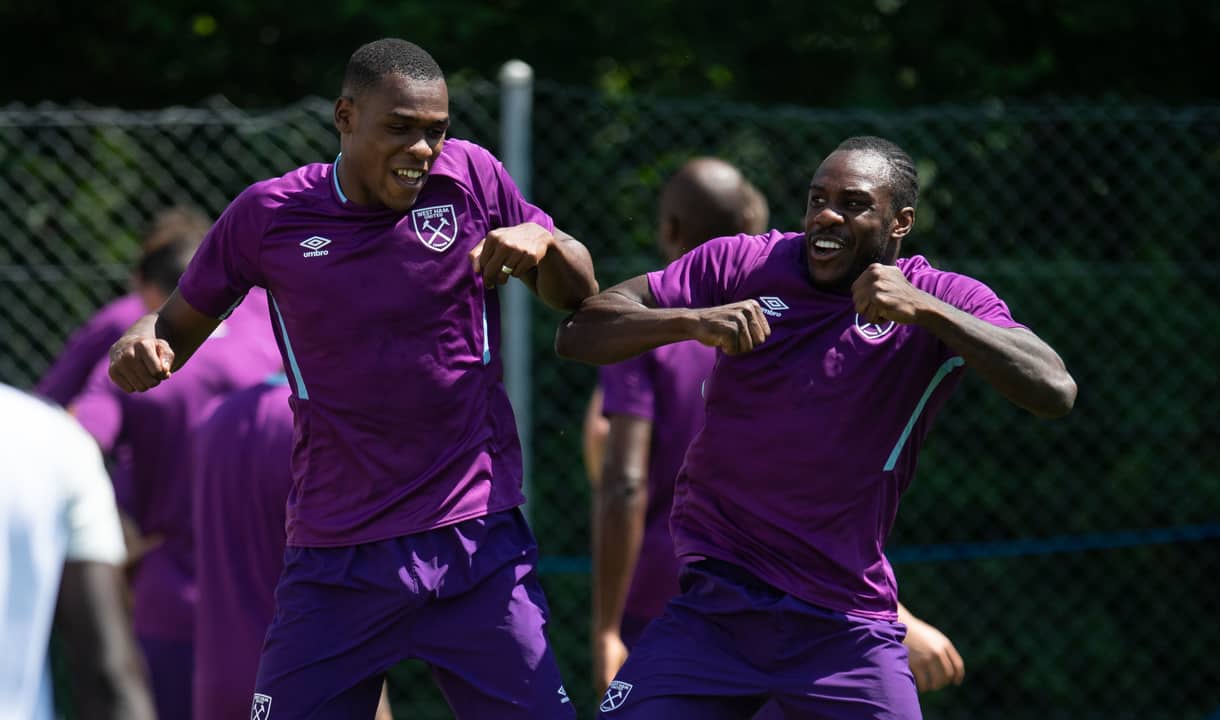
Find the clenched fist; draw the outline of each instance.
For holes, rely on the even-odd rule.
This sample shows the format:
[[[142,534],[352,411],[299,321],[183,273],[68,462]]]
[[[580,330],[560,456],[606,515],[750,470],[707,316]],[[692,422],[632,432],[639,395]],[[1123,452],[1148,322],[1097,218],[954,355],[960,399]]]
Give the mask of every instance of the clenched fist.
[[[901,324],[915,323],[919,309],[930,296],[912,285],[897,266],[874,263],[865,269],[852,285],[851,290],[856,312],[869,323],[892,321]]]
[[[768,322],[758,302],[752,299],[730,304],[703,309],[698,312],[698,322],[692,338],[705,345],[718,348],[726,354],[731,355],[749,352],[759,346],[769,337],[771,330]]]
[[[489,287],[507,283],[510,277],[520,277],[537,266],[545,256],[554,239],[553,234],[535,223],[524,223],[518,226],[492,229],[469,254],[474,271],[483,276],[485,285]]]
[[[127,336],[125,335],[111,347],[110,354],[109,376],[118,387],[126,392],[142,392],[157,386],[164,380],[170,377],[174,359],[174,353],[168,342],[162,339],[151,337]]]

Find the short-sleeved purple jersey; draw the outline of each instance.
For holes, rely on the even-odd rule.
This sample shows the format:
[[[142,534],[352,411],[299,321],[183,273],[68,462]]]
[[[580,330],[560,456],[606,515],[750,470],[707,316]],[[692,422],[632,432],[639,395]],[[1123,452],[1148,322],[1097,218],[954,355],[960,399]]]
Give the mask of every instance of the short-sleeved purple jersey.
[[[808,602],[834,610],[887,619],[896,617],[896,584],[882,550],[893,523],[900,496],[912,479],[919,450],[937,412],[960,379],[963,361],[929,331],[914,325],[870,324],[856,314],[851,297],[816,290],[808,275],[801,234],[772,231],[769,235],[715,239],[691,251],[665,269],[648,275],[650,289],[661,307],[707,307],[755,298],[767,316],[773,334],[753,353],[720,357],[706,386],[706,423],[690,448],[676,483],[671,526],[679,558],[711,557],[738,564],[765,581]],[[1006,305],[984,284],[964,276],[934,269],[921,255],[898,260],[898,267],[914,286],[995,326],[1017,328]]]
[[[109,380],[105,359],[96,367],[84,391],[71,406],[76,417],[107,453],[126,447],[132,455],[132,515],[143,534],[160,538],[161,543],[142,558],[134,580],[134,628],[142,636],[181,641],[192,637],[195,592],[191,503],[194,456],[191,434],[203,417],[205,408],[217,396],[260,382],[281,367],[273,336],[268,325],[266,297],[262,291],[252,291],[240,308],[225,320],[171,379],[144,393],[126,394]]]
[[[136,293],[128,293],[104,305],[79,328],[70,335],[62,351],[37,384],[36,393],[66,407],[83,389],[91,373],[100,360],[107,357],[109,348],[131,325],[148,312],[141,298]]]
[[[286,376],[280,374],[259,385],[237,391],[222,399],[195,433],[196,467],[194,514],[197,595],[194,692],[194,718],[221,718],[249,708],[264,637],[275,611],[274,590],[282,568],[285,545],[285,505],[292,479],[290,467],[293,427]]]
[[[602,367],[599,380],[603,389],[603,414],[608,415],[625,414],[651,421],[653,430],[650,445],[648,488],[649,492],[643,541],[624,608],[624,613],[642,620],[659,617],[668,601],[678,594],[678,564],[669,530],[669,522],[675,480],[689,446],[703,422],[702,384],[710,376],[717,351],[694,340],[660,347],[630,360]]]
[[[551,218],[525,201],[499,161],[478,145],[450,138],[409,212],[354,205],[341,193],[334,164],[313,164],[249,187],[223,212],[180,282],[180,293],[194,308],[219,317],[251,286],[265,286],[271,301],[273,324],[293,391],[296,438],[293,454],[294,483],[287,506],[288,545],[318,547],[352,545],[405,535],[514,507],[522,503],[520,447],[502,376],[499,342],[499,299],[474,272],[468,254],[489,230],[533,221],[553,231]]]

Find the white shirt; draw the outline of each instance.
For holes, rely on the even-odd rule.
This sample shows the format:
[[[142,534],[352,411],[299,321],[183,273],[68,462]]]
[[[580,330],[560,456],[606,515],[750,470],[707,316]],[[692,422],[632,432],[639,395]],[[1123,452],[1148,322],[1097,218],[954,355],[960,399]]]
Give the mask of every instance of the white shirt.
[[[96,444],[71,416],[61,410],[6,385],[0,385],[0,720],[50,720],[54,717],[47,649],[64,560],[91,561],[119,564],[126,553],[113,491]]]

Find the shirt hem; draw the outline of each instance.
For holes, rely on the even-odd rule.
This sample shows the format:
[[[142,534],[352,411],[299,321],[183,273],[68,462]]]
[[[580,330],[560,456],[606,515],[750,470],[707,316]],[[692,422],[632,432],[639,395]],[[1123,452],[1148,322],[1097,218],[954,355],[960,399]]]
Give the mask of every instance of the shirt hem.
[[[742,563],[741,558],[732,557],[727,553],[718,552],[717,549],[705,548],[700,550],[684,552],[678,556],[683,565],[703,559],[713,559],[732,564],[738,567],[779,591],[822,609],[864,619],[896,622],[898,618],[896,603],[893,610],[866,610],[858,608],[846,608],[838,604],[807,594],[795,592],[789,588],[776,584],[771,580],[759,575]]]
[[[313,540],[308,538],[296,539],[289,537],[285,546],[297,548],[323,548],[346,547],[375,543],[430,531],[454,525],[464,521],[483,517],[519,507],[524,503],[526,499],[520,498],[503,505],[497,504],[472,512],[453,517],[447,518],[441,521],[409,529],[382,534],[375,534],[367,537],[361,536],[351,540],[335,541],[330,542]]]

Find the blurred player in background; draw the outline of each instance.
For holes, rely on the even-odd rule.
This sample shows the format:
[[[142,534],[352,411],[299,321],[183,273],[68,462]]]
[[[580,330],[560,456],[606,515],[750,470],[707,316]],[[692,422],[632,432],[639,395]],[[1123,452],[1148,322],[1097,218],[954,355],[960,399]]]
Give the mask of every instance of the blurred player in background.
[[[502,382],[498,287],[516,276],[553,308],[572,309],[598,289],[587,250],[524,199],[498,160],[473,143],[447,138],[450,105],[443,73],[429,54],[410,42],[386,38],[358,48],[348,64],[334,114],[342,151],[333,163],[312,164],[251,186],[228,206],[165,307],[135,324],[112,349],[111,377],[124,391],[143,391],[176,374],[224,314],[254,286],[267,288],[292,392],[294,416],[293,483],[287,506],[288,550],[255,686],[254,717],[348,719],[372,715],[386,670],[408,656],[425,660],[458,718],[571,718],[574,714],[544,632],[549,613],[537,578],[535,541],[521,514],[521,454],[511,407]]]
[[[141,284],[137,265],[132,272],[129,292],[107,303],[99,309],[79,328],[70,335],[60,353],[39,381],[35,389],[36,393],[66,407],[81,392],[90,374],[99,362],[107,358],[108,349],[134,322],[147,313],[147,306],[139,290]],[[197,210],[183,206],[175,206],[158,212],[149,223],[141,238],[141,258],[179,238],[192,236],[202,237],[211,224],[211,219]]]
[[[119,568],[125,551],[113,492],[96,445],[63,410],[0,384],[0,719],[51,720],[57,716],[53,703],[48,647],[53,624],[67,655],[75,717],[85,720],[152,720],[154,716],[140,658],[122,602],[123,577]]]
[[[922,256],[898,259],[901,243],[913,226],[918,188],[915,166],[905,151],[878,137],[847,139],[821,163],[811,181],[804,232],[715,239],[697,247],[663,270],[634,278],[588,300],[560,326],[555,343],[560,355],[597,363],[616,362],[669,343],[694,339],[721,351],[707,384],[705,424],[692,444],[677,479],[671,528],[682,567],[682,593],[648,626],[601,702],[602,715],[618,718],[748,718],[770,699],[787,717],[919,718],[920,709],[898,618],[896,584],[882,550],[932,420],[960,378],[965,363],[1013,403],[1039,416],[1062,416],[1073,406],[1077,387],[1056,352],[1014,319],[991,289],[971,278],[933,269]]]
[[[195,577],[191,503],[195,461],[191,436],[213,398],[257,383],[282,366],[269,322],[265,294],[257,292],[206,337],[191,366],[178,374],[175,382],[148,394],[132,395],[123,392],[107,379],[108,362],[103,359],[70,409],[106,453],[128,452],[131,459],[132,495],[131,513],[140,533],[152,546],[140,559],[133,578],[134,627],[148,664],[160,718],[190,718],[195,600]],[[185,235],[144,257],[139,268],[141,293],[148,311],[154,310],[166,301],[202,239],[202,234]]]
[[[274,589],[282,569],[285,546],[285,505],[293,479],[290,467],[293,425],[287,376],[280,372],[254,386],[236,391],[217,401],[196,433],[196,468],[194,514],[197,600],[193,698],[195,718],[243,718],[248,717],[263,640],[275,612]],[[393,720],[385,692],[375,720]]]
[[[38,382],[34,392],[65,407],[84,389],[88,377],[98,364],[106,359],[108,350],[127,328],[147,312],[147,302],[141,295],[141,279],[139,275],[139,263],[151,253],[182,238],[202,237],[211,224],[211,219],[196,209],[185,206],[175,206],[161,210],[152,217],[142,234],[140,259],[132,270],[129,292],[107,303],[70,335],[59,355]],[[111,458],[110,471],[120,508],[125,513],[130,513],[130,458],[122,454]],[[128,537],[138,546],[138,538],[132,535],[128,526]]]
[[[593,665],[598,693],[604,692],[646,624],[662,614],[666,603],[678,594],[679,565],[668,529],[674,483],[687,449],[703,422],[702,386],[715,363],[716,349],[692,340],[663,346],[626,361],[603,367],[585,421],[586,468],[593,487]],[[709,239],[737,234],[760,235],[768,229],[769,213],[765,197],[730,164],[713,158],[697,158],[686,163],[663,187],[659,203],[658,244],[667,264]],[[914,616],[900,603],[897,610],[908,631],[904,641],[910,655],[910,665],[920,691],[934,690],[963,679],[965,666],[953,643],[936,628]],[[755,717],[770,717],[772,707]]]

